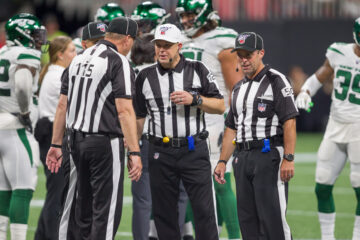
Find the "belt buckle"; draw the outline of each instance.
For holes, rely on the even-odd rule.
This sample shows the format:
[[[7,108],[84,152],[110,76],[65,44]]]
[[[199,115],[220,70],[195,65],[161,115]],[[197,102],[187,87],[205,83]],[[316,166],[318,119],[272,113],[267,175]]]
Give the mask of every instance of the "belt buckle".
[[[171,142],[171,146],[175,148],[180,148],[181,146],[181,139],[177,138],[172,138]]]

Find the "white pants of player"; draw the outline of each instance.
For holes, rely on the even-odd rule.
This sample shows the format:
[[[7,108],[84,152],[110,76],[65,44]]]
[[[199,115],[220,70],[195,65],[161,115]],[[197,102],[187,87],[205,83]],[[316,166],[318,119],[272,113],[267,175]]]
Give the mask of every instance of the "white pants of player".
[[[212,171],[213,172],[217,164],[218,160],[220,160],[221,147],[222,141],[222,137],[224,132],[225,124],[225,120],[223,115],[210,114],[206,114],[205,116],[206,120],[206,128],[209,133],[209,141],[210,159],[211,163]],[[232,156],[226,166],[226,172],[231,172],[232,168],[232,162],[233,158]]]
[[[24,131],[24,129],[4,129],[0,131],[0,190],[6,191],[20,189],[30,189],[35,190],[37,179],[37,167],[39,163],[39,147],[37,142],[31,133]]]

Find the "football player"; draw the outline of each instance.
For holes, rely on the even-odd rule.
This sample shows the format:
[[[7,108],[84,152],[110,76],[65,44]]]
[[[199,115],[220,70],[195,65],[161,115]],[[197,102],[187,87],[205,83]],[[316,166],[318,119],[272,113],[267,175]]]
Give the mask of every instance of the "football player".
[[[109,3],[105,4],[98,9],[94,17],[94,21],[97,22],[103,22],[108,25],[112,19],[116,18],[117,17],[124,17],[125,15],[125,13],[123,9],[116,3]]]
[[[37,90],[40,65],[41,46],[46,43],[46,32],[45,27],[41,25],[39,19],[31,14],[22,13],[13,17],[7,21],[5,28],[7,36],[7,45],[0,49],[0,239],[5,240],[7,231],[8,222],[10,221],[10,231],[12,240],[25,240],[26,236],[30,202],[37,182],[37,168],[39,161],[39,146],[32,134],[32,126],[30,118],[30,109],[32,109],[32,94]]]
[[[355,220],[352,240],[360,239],[360,157],[360,87],[360,17],[355,22],[353,28],[353,34],[355,43],[334,43],[327,49],[325,62],[313,75],[306,80],[296,100],[297,107],[301,109],[309,109],[312,104],[311,99],[324,82],[332,79],[334,87],[332,95],[332,101],[329,119],[324,136],[318,151],[316,171],[316,185],[315,190],[318,203],[318,214],[321,230],[322,240],[334,240],[335,214],[335,206],[332,192],[335,181],[344,167],[348,157],[350,164],[350,178],[351,184],[354,189],[357,200],[357,205],[355,213]]]
[[[229,93],[236,82],[243,78],[242,72],[238,69],[236,64],[237,60],[236,54],[231,53],[237,33],[232,29],[220,27],[221,21],[217,13],[213,9],[211,0],[179,0],[177,6],[176,10],[185,35],[190,39],[183,43],[182,54],[187,58],[203,61],[211,70],[217,81],[224,96],[226,107],[229,108]],[[236,203],[235,196],[231,188],[230,174],[231,170],[231,163],[228,163],[225,178],[227,183],[223,185],[218,184],[214,181],[215,186],[218,214],[218,223],[220,228],[223,219],[226,223],[229,239],[240,239],[240,233],[237,215],[233,209],[236,209]],[[224,116],[218,115],[206,115],[206,124],[209,134],[212,168],[214,169],[220,156],[220,150],[225,121]]]
[[[131,15],[131,18],[136,21],[137,21],[138,25],[138,35],[141,36],[142,34],[149,33],[154,33],[156,26],[165,23],[166,19],[170,16],[170,13],[167,14],[165,9],[163,8],[158,4],[150,1],[146,1],[138,5]]]

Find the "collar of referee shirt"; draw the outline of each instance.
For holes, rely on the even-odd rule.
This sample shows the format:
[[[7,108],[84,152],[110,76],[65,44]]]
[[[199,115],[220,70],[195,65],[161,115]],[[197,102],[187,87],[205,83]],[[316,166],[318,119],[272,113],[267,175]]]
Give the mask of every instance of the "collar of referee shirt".
[[[109,41],[102,39],[103,40],[99,40],[96,44],[96,45],[103,44],[108,46],[112,48],[117,52],[117,48],[114,44]]]
[[[160,74],[163,75],[169,72],[174,71],[178,73],[182,72],[182,71],[184,67],[185,62],[185,58],[181,53],[180,55],[180,60],[178,64],[177,64],[175,68],[171,68],[169,69],[163,68],[159,62],[157,62],[157,66]]]
[[[255,82],[260,82],[266,72],[269,72],[267,71],[271,68],[270,67],[267,63],[262,70],[252,79],[248,78],[249,77],[244,76],[244,82],[254,81]]]

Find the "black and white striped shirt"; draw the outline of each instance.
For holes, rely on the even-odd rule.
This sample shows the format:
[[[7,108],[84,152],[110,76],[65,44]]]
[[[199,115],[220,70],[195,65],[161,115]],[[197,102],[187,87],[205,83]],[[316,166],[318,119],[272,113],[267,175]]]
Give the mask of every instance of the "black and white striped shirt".
[[[174,69],[169,70],[165,69],[158,63],[152,65],[144,69],[138,74],[135,84],[136,91],[135,108],[137,117],[143,118],[149,115],[150,119],[148,129],[148,134],[159,137],[184,137],[197,134],[205,128],[204,113],[197,106],[192,106],[176,105],[169,100],[170,93],[174,91],[195,91],[199,93],[203,96],[222,99],[223,97],[217,85],[215,78],[202,62],[185,59],[181,54],[181,60]]]
[[[135,78],[134,73],[126,57],[118,53],[115,45],[110,42],[105,40],[101,40],[94,46],[85,50],[83,53],[75,57],[70,66],[63,72],[62,81],[61,94],[67,95],[68,99],[68,103],[66,121],[66,126],[72,129],[88,133],[97,133],[117,135],[122,135],[121,129],[115,104],[115,98],[132,98],[131,86]]]
[[[289,82],[283,74],[271,68],[267,65],[251,80],[246,77],[235,85],[232,91],[232,99],[229,113],[225,122],[226,126],[237,131],[236,141],[241,142],[264,139],[274,136],[283,136],[283,130],[282,126],[285,121],[298,115],[298,111],[295,105],[293,91]]]

